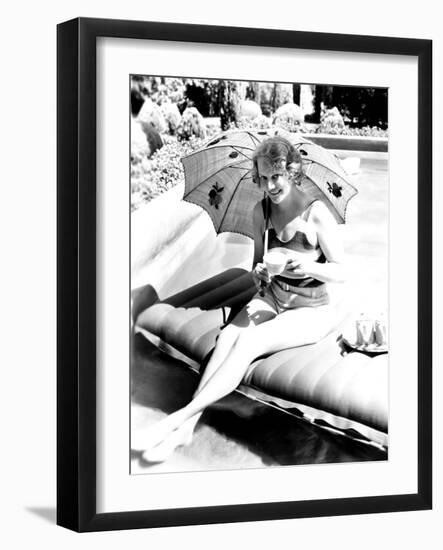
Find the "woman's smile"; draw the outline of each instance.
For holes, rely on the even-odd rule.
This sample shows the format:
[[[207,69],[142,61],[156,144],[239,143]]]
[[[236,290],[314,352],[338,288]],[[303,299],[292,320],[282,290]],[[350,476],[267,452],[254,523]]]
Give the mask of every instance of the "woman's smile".
[[[268,190],[267,193],[271,198],[274,198],[279,196],[282,192],[282,190],[280,189],[279,189],[272,191]]]
[[[287,176],[284,166],[277,166],[273,165],[264,158],[258,158],[258,169],[260,181],[260,184],[273,203],[280,203],[285,197],[289,195],[292,186]]]

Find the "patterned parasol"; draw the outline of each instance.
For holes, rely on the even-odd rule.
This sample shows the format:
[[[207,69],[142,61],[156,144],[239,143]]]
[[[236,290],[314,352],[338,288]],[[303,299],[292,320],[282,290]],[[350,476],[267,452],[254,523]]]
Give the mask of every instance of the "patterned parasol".
[[[344,223],[348,201],[358,192],[350,182],[337,157],[326,149],[309,141],[299,134],[292,134],[280,128],[272,128],[265,130],[235,130],[225,132],[210,140],[205,146],[182,159],[185,176],[185,185],[184,200],[199,205],[209,213],[217,233],[226,232],[235,232],[253,238],[252,225],[252,211],[255,204],[263,198],[263,192],[252,180],[252,155],[257,146],[265,139],[276,135],[287,138],[299,151],[303,160],[304,188],[312,197],[320,199],[328,206],[338,223]]]

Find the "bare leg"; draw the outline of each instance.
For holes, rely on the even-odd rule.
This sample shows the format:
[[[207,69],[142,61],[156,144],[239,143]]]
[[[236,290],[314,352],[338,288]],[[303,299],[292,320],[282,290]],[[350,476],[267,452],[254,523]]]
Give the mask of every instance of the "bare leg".
[[[257,357],[266,353],[270,353],[283,349],[313,343],[319,340],[332,328],[335,317],[328,306],[322,306],[317,308],[301,308],[283,313],[269,322],[248,328],[240,333],[226,358],[188,405],[167,417],[163,426],[162,441],[168,438],[168,432],[173,439],[179,435],[175,433],[185,423],[203,411],[206,407],[232,392],[240,383],[251,362]],[[156,442],[143,454],[148,461],[156,457]]]
[[[249,327],[257,325],[276,317],[276,312],[269,302],[260,298],[254,298],[239,312],[228,326],[223,329],[218,338],[214,350],[201,378],[193,397],[196,397],[229,355],[240,333]],[[141,439],[144,449],[156,446],[156,456],[158,460],[169,455],[176,447],[190,442],[196,425],[202,413],[198,412],[171,433],[170,426],[170,417],[167,417],[156,424],[152,429],[148,429],[147,437]],[[133,448],[137,449],[137,445],[132,441]]]
[[[145,458],[152,462],[160,462],[165,460],[177,447],[190,444],[193,436],[194,430],[203,412],[199,412],[184,422],[150,450],[149,453],[145,453]],[[236,327],[227,327],[217,341],[217,344],[211,357],[202,375],[198,386],[192,397],[195,398],[210,379],[214,373],[221,365],[231,350],[241,330]]]
[[[195,428],[204,411],[200,411],[184,422],[160,443],[154,447],[155,451],[149,453],[149,460],[156,462],[165,460],[178,446],[187,445],[191,443]],[[193,399],[198,395],[222,364],[232,349],[242,329],[233,326],[231,330],[227,331],[228,327],[223,332],[223,338],[218,340],[216,347],[204,371],[197,388],[193,395]]]
[[[221,332],[216,342],[216,345],[209,361],[204,371],[194,396],[205,386],[207,382],[224,361],[231,350],[241,332],[245,329],[261,324],[276,317],[277,313],[273,305],[267,299],[256,296],[240,310],[231,322]]]

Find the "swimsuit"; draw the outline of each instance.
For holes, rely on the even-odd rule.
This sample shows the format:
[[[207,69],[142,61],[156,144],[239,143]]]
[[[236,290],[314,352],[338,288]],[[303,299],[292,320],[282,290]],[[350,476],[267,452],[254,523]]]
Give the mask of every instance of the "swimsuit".
[[[271,282],[265,289],[265,298],[272,300],[278,312],[297,307],[315,307],[328,304],[330,300],[325,283],[311,277],[297,277],[289,271],[273,277]],[[292,255],[301,259],[305,258],[322,263],[327,261],[318,243],[313,244],[308,236],[316,235],[315,229],[309,222],[309,217],[314,201],[307,208],[300,216],[299,227],[289,241],[283,241],[279,239],[270,219],[269,212],[269,205],[265,202],[269,199],[263,199],[262,204],[265,220],[265,229],[268,233],[268,250],[275,249],[282,249]]]

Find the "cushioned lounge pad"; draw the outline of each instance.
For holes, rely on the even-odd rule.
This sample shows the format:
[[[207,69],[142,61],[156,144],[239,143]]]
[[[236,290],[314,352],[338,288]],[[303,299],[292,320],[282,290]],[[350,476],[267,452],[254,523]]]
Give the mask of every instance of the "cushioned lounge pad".
[[[339,330],[335,330],[318,343],[284,350],[266,357],[258,358],[250,367],[245,376],[243,383],[266,394],[348,419],[382,432],[387,432],[387,388],[388,358],[387,354],[372,358],[362,353],[345,353],[339,341]],[[240,269],[232,269],[192,287],[161,302],[155,303],[141,312],[136,321],[136,328],[153,335],[199,364],[205,361],[213,348],[221,328],[228,318],[228,313],[234,314],[256,293],[250,273]]]
[[[344,353],[338,341],[338,332],[333,332],[317,344],[284,350],[263,359],[259,359],[252,364],[245,377],[244,382],[262,391],[264,387],[268,393],[277,397],[326,411],[361,423],[381,431],[387,432],[387,354],[372,358],[360,353]]]

